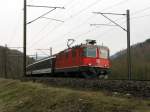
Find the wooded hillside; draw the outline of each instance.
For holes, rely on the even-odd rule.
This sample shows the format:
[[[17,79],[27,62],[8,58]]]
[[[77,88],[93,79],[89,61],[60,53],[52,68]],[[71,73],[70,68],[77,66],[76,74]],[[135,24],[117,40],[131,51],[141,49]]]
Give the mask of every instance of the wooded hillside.
[[[140,43],[137,44],[132,46],[131,48],[132,64],[132,79],[146,80],[150,80],[150,39],[149,39],[144,42]],[[112,71],[111,78],[126,79],[127,79],[127,59],[126,50],[122,50],[124,51],[121,51],[117,53],[113,56],[112,61]]]
[[[21,77],[23,74],[23,54],[19,51],[15,50],[11,50],[5,47],[0,46],[0,77],[12,78]],[[27,64],[33,62],[34,60],[28,57],[27,58]]]

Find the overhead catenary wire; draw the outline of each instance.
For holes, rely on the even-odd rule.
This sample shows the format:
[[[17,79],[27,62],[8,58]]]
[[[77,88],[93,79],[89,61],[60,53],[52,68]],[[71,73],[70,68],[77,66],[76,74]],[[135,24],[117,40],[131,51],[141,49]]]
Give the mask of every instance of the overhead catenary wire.
[[[140,17],[134,17],[133,19],[135,18],[136,19],[140,18]],[[140,13],[142,13],[142,11]],[[70,33],[70,35],[72,34]],[[58,27],[59,27],[59,24]],[[142,17],[141,17],[142,18]],[[132,18],[131,18],[132,19]],[[55,29],[54,29],[55,30]],[[91,31],[92,32],[92,31]],[[80,32],[79,32],[80,33]]]
[[[127,1],[128,0],[123,0],[119,2],[106,8],[102,9],[102,11],[109,9],[113,7],[121,4]],[[82,23],[76,27],[70,30],[72,30],[76,28],[81,26],[87,22],[85,21],[86,22]],[[90,16],[90,17],[85,20],[88,20],[92,18],[94,17],[92,16]]]
[[[86,9],[83,10],[82,8],[82,11],[77,12],[80,13],[87,9],[87,6]],[[88,6],[90,7],[95,4],[93,4],[93,3]],[[94,2],[95,3],[100,1],[102,0],[96,0],[98,1]],[[59,28],[61,26],[60,24]],[[48,35],[47,33],[46,37]],[[40,37],[39,41],[41,39]],[[32,45],[34,45],[33,43]],[[76,14],[77,14],[77,13],[76,12]],[[66,22],[66,19],[65,20]],[[62,25],[63,25],[63,24],[62,23]],[[43,38],[43,37],[42,36],[42,38]]]
[[[24,16],[23,21],[24,19],[23,26],[23,35],[24,33],[23,37],[24,39],[23,44],[24,48],[23,53],[24,53],[23,58],[23,73],[25,77],[26,75],[26,44],[27,30],[27,26],[26,28],[27,24],[30,24],[36,21],[42,17],[43,17],[53,11],[59,7],[54,7],[49,11],[45,13],[31,21],[27,23],[27,8],[26,4],[27,6],[27,2],[28,1],[24,0]]]
[[[125,31],[127,31],[127,30],[117,23],[113,20],[109,18],[105,15],[102,13],[100,13],[101,15],[110,21],[114,24],[119,27]]]
[[[113,7],[121,4],[127,1],[123,0],[119,2],[106,8],[102,9],[102,11],[105,10],[109,9]],[[79,38],[81,36],[89,33],[93,31],[92,30],[88,30],[88,31],[78,35],[73,38],[77,38],[75,39]],[[81,26],[86,22],[82,23],[76,27],[75,28],[76,28]],[[117,21],[124,18],[125,17],[121,18],[120,18],[114,21]],[[87,20],[91,19],[92,15],[91,17],[87,18]],[[63,35],[63,36],[67,35],[67,33]],[[108,24],[109,25],[111,22],[108,23]],[[75,29],[74,28],[72,29],[71,30]],[[93,29],[95,29],[94,27]],[[68,31],[68,33],[69,33],[69,32]],[[59,43],[60,43],[60,42],[59,41]]]
[[[147,10],[150,9],[150,7],[145,7],[147,8],[141,9],[132,13],[132,16]],[[142,18],[143,17],[150,16],[150,14],[147,15],[134,17],[131,17],[131,19]],[[108,25],[112,26],[114,26],[109,24],[112,22],[108,22],[110,23],[104,24],[104,26],[106,25],[110,26]],[[123,19],[125,17],[121,18],[118,19],[114,21],[117,21]],[[104,13],[107,14],[115,14],[113,13]],[[125,15],[123,14],[119,14],[120,15]],[[102,23],[101,25],[103,25]],[[118,14],[117,14],[117,15],[118,15]]]
[[[150,16],[150,14],[144,15],[143,16],[136,16],[134,17],[133,15],[135,15],[142,12],[142,11],[145,11],[150,9],[150,7],[147,7],[143,9],[141,9],[132,13],[132,15],[130,19],[131,19],[131,21],[135,19],[144,18],[144,17],[147,17]],[[117,21],[121,19],[118,19],[114,21]],[[121,22],[124,23],[125,21]],[[110,31],[111,29],[107,31]],[[107,34],[106,32],[105,34]],[[132,17],[133,16],[133,17]],[[109,24],[109,23],[108,23]]]
[[[119,5],[127,1],[127,0],[123,0],[119,2],[108,7],[103,9],[103,10],[106,10],[112,8],[112,7]],[[79,14],[82,12],[86,9],[82,10],[82,11],[79,11]],[[92,17],[90,17],[85,20],[88,20],[91,19]],[[89,5],[92,6],[93,4]],[[79,25],[82,25],[83,23]],[[33,46],[34,44],[32,44]],[[60,27],[61,25],[59,26]],[[46,35],[47,36],[48,34]],[[98,2],[98,1],[97,1]],[[65,21],[66,21],[66,20]],[[85,22],[84,22],[85,23]],[[62,25],[63,25],[63,24]],[[42,37],[43,38],[43,37]],[[39,40],[40,40],[40,39]]]
[[[86,9],[83,10],[82,8],[82,11],[77,12],[80,13],[84,11]],[[63,6],[65,6],[70,3],[69,1],[68,3]],[[90,4],[89,7],[93,5],[91,4]],[[99,2],[99,0],[95,1],[98,2]],[[88,8],[87,6],[86,10]],[[72,3],[72,1],[70,2]],[[94,3],[95,3],[95,2],[94,1]],[[76,14],[77,14],[77,13],[76,12]]]
[[[107,7],[107,8],[102,9],[102,11],[105,10],[109,9],[115,6],[117,6],[124,3],[125,2],[129,1],[127,0],[123,0],[117,3]],[[79,25],[78,26],[78,27],[81,26],[86,23],[86,21],[84,22]],[[88,20],[92,18],[93,16],[90,17],[85,20]],[[73,30],[75,28],[77,28],[75,27],[72,29],[70,30]],[[79,12],[80,15],[81,12],[83,11]],[[47,33],[46,37],[48,35]],[[66,35],[65,33],[64,35]],[[66,21],[66,20],[65,19],[65,21]],[[60,26],[59,25],[59,27],[60,27]],[[42,38],[43,38],[43,37],[42,36]]]
[[[130,14],[134,15],[133,14],[135,15],[141,13],[142,13],[147,10],[150,10],[150,6],[147,7],[139,10],[138,10],[133,13]]]
[[[133,15],[143,12],[141,11],[145,11],[149,9],[150,9],[150,7],[145,7],[147,8],[141,9],[132,13],[132,15]],[[131,20],[134,19],[142,18],[148,16],[150,16],[149,13],[148,15],[136,17],[131,17]],[[85,34],[93,32],[90,30],[82,34],[80,34],[77,36],[75,37],[78,38],[78,36],[81,36]],[[112,26],[116,26],[114,25],[110,25],[111,22],[110,22],[105,25]],[[123,18],[120,18],[114,21],[116,21],[121,20],[125,17],[121,17]],[[110,30],[106,30],[106,31],[110,31],[111,29]],[[120,15],[125,15],[123,14],[122,14]],[[101,25],[103,25],[102,23]],[[123,20],[123,22],[124,22],[124,21]],[[104,32],[104,34],[105,34],[105,33]],[[107,33],[106,32],[106,34],[107,34]]]
[[[107,32],[113,31],[115,29],[113,28],[109,28],[109,29],[104,31],[103,33],[97,35],[99,36],[97,37],[101,36],[101,37],[108,34]],[[150,16],[150,14],[141,16],[133,17],[129,18],[132,20],[130,21],[142,18],[149,16]],[[125,23],[125,21],[122,21],[122,23]],[[134,14],[134,13],[133,12],[133,14]],[[95,38],[96,38],[96,37],[95,36]]]
[[[125,0],[123,0],[119,2],[110,6],[108,6],[108,7],[101,10],[102,11],[109,9],[110,9],[115,6],[117,6],[125,2]],[[94,17],[92,16],[90,16],[90,17],[85,20],[87,20],[91,19],[92,18]],[[85,24],[86,21],[78,26],[77,27],[83,26],[81,25]],[[72,29],[71,28],[71,30],[72,30]],[[75,28],[76,28],[76,27],[75,27]]]
[[[130,18],[132,19],[130,20],[142,18],[150,16],[150,14],[148,14],[146,15],[138,16]]]
[[[114,30],[115,30],[115,29],[111,27],[112,28],[110,28],[107,30],[103,31],[103,33],[99,34],[98,33],[98,37],[101,37],[108,34],[108,32],[112,31],[111,32]],[[131,21],[137,19],[144,17],[146,17],[146,16],[146,14],[145,16],[134,17],[133,19],[131,16]],[[124,23],[126,21],[121,22]],[[147,16],[150,16],[150,15],[148,15]],[[97,38],[96,36],[95,38]]]
[[[34,37],[36,37],[40,35],[40,33],[41,33],[47,28],[50,23],[49,21],[48,24],[47,24],[43,27],[41,29]],[[67,7],[68,4],[70,6],[71,3],[72,5],[74,1],[70,0],[70,1],[65,3],[64,6],[65,7]],[[73,4],[73,6],[74,6],[74,5]],[[71,6],[71,8],[72,8],[72,7]]]
[[[50,20],[49,22],[44,25],[39,32],[34,35],[33,37],[38,37],[42,31],[44,31],[48,26],[51,22]],[[37,40],[33,43],[36,43],[40,41],[41,41],[42,38],[41,38]],[[30,48],[31,50],[31,48],[34,44],[30,45],[27,47]],[[49,31],[52,31],[59,25],[56,26]],[[63,23],[62,21],[61,23]]]
[[[84,8],[80,10],[74,14],[64,20],[68,20],[73,18],[80,14],[91,7],[98,4],[98,3],[102,1],[103,0],[96,0],[96,1],[90,4]]]
[[[49,56],[49,55],[40,49],[36,49],[38,50],[42,53],[47,56]]]
[[[38,44],[40,42],[46,38],[43,38],[43,35],[42,38],[40,38],[33,43],[29,46],[28,47],[28,48],[32,48],[33,46]],[[62,24],[64,23],[60,23],[55,26],[50,30],[48,31],[53,31],[54,30],[61,24]],[[43,28],[44,30],[44,27]]]
[[[72,36],[76,39],[77,39],[83,36],[85,36],[90,33],[91,33],[97,29],[94,27],[92,27],[92,29],[82,33],[75,36]],[[108,29],[103,31],[103,33],[98,36],[101,36],[108,34],[106,33],[113,30],[112,29],[112,28],[110,28]],[[116,22],[123,19],[125,17],[121,17],[121,18],[115,20],[115,22]],[[110,23],[107,23],[109,26],[111,22],[108,22]],[[61,43],[60,41],[57,45]],[[113,25],[111,26],[115,26],[117,25]],[[124,22],[125,21],[121,22],[124,23]],[[101,27],[103,27],[102,25]],[[94,38],[93,36],[92,38]],[[114,31],[114,28],[113,29]],[[55,45],[56,45],[56,44],[55,43]]]
[[[76,39],[80,38],[80,37],[87,35],[87,34],[92,33],[93,31],[97,29],[95,27],[92,27],[93,28],[87,31],[82,33],[75,36],[73,36]],[[112,28],[111,29],[108,29],[104,31],[105,32],[98,36],[103,36],[103,35],[107,34],[106,32],[108,32],[113,29]],[[122,17],[115,20],[114,20],[116,22],[123,19],[124,17]],[[61,42],[58,42],[57,44],[54,45],[59,45],[60,46],[61,44],[60,44]],[[109,26],[111,22],[107,23],[107,24]],[[111,26],[116,26],[116,25],[111,25]],[[123,23],[124,21],[122,22]],[[114,28],[113,28],[114,29]],[[93,38],[93,37],[92,38]]]
[[[105,32],[98,36],[102,36],[108,34],[106,32],[112,31],[112,28],[109,29],[104,31]],[[92,31],[91,30],[88,31],[83,33],[84,33],[76,36],[75,38],[78,38],[79,36],[87,34],[87,33],[91,33]],[[108,23],[107,24],[104,24],[104,25],[108,25],[108,26],[116,26],[116,25],[110,25],[111,22]],[[119,20],[122,20],[123,18],[116,19],[115,22]],[[145,15],[145,16],[150,16],[150,15]],[[134,18],[131,18],[131,19],[134,19]],[[124,23],[124,21],[122,23]],[[101,25],[103,25],[102,23]],[[137,19],[138,19],[138,16]],[[124,15],[124,14],[123,14]],[[142,16],[143,17],[143,16]],[[136,18],[135,18],[136,19]]]
[[[48,8],[57,8],[64,9],[64,7],[57,7],[47,6],[43,6],[31,5],[26,5],[29,7],[35,7]]]
[[[48,19],[60,22],[64,22],[64,21],[52,18],[46,17],[42,17],[40,18]]]
[[[73,5],[73,4],[75,0],[73,1],[71,0],[70,1],[64,4],[64,7],[67,7],[69,5],[71,8],[76,5]],[[73,6],[72,5],[73,5]]]
[[[106,32],[104,35],[107,34]],[[140,13],[143,11],[139,12]],[[138,14],[138,13],[137,12],[137,14]],[[137,18],[138,18],[138,17],[137,16]],[[131,19],[132,19],[132,18],[131,17]],[[111,27],[111,29],[112,29],[112,28]]]
[[[28,24],[30,24],[41,18],[51,19],[52,20],[59,21],[63,22],[63,21],[51,18],[43,17],[45,16],[51,12],[58,8],[65,9],[64,7],[55,7],[43,6],[39,6],[29,5],[27,6],[36,7],[40,7],[53,8],[51,10],[45,13],[33,20],[27,23]]]
[[[59,25],[58,26],[59,28]]]

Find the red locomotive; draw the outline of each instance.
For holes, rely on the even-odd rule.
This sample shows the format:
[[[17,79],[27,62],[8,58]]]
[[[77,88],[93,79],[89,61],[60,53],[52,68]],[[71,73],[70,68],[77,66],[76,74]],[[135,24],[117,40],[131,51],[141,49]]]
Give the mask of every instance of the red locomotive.
[[[72,47],[60,52],[54,56],[44,59],[27,66],[27,75],[44,74],[53,74],[54,76],[58,74],[63,76],[66,75],[71,77],[77,75],[79,76],[88,78],[95,77],[107,76],[108,72],[109,74],[110,65],[109,54],[109,50],[107,47],[103,46],[95,45],[96,41],[94,40],[87,40],[87,44],[83,44]]]

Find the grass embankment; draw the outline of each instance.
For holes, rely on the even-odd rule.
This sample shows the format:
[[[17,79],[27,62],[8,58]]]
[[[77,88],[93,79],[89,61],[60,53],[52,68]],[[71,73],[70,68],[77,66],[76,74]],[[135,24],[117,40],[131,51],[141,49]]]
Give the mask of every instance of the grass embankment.
[[[150,101],[146,100],[132,98],[128,98],[119,96],[111,96],[100,92],[80,91],[61,88],[48,87],[44,85],[30,82],[25,82],[25,83],[17,81],[0,79],[0,112],[150,112]]]

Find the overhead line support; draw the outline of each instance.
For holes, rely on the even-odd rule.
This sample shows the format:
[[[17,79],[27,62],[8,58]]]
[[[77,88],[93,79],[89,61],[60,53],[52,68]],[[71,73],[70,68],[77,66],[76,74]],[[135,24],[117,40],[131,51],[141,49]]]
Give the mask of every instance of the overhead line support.
[[[89,24],[92,26],[100,25],[107,26],[115,26],[117,25],[105,24]]]
[[[55,8],[66,9],[63,7],[56,7],[48,6],[44,6],[32,5],[26,5],[29,7],[35,7],[48,8]]]
[[[28,24],[30,24],[41,18],[45,18],[47,17],[43,17],[46,15],[58,8],[62,9],[66,9],[63,7],[56,7],[44,6],[40,6],[32,5],[28,5],[26,6],[33,7],[42,7],[51,8],[53,9],[45,13],[33,20],[27,23]],[[55,20],[56,20],[56,19],[55,18]],[[57,19],[57,21],[58,21],[58,20]]]
[[[98,12],[94,12],[92,13],[99,14],[100,14],[114,24],[122,29],[127,32],[127,62],[128,74],[128,78],[130,81],[132,77],[131,76],[132,69],[131,68],[131,53],[130,38],[130,11],[128,10],[127,9],[126,14],[111,13],[106,13]],[[106,16],[107,15],[120,15],[128,17],[127,18],[127,29],[123,27],[113,20]],[[100,25],[111,26],[113,25],[105,24],[96,24],[94,25]]]
[[[4,53],[4,73],[5,71],[4,75],[6,79],[7,77],[7,44],[5,44]]]
[[[27,32],[26,24],[27,18],[27,14],[26,3],[27,5],[26,0],[24,0],[24,11],[23,24],[23,73],[25,77],[26,75],[26,32],[27,34],[26,30]]]
[[[104,13],[98,12],[94,12],[92,13],[101,14],[106,14],[111,15],[109,14],[114,15],[120,15],[125,16],[126,14],[113,13]]]
[[[34,22],[42,17],[43,17],[48,14],[54,10],[58,8],[62,9],[66,9],[63,7],[57,7],[43,6],[29,5],[27,5],[27,0],[24,0],[23,5],[24,9],[23,14],[23,75],[26,76],[26,43],[27,29],[27,24],[30,24]],[[33,20],[27,23],[27,6],[30,7],[40,7],[47,8],[51,8],[53,9],[45,13]]]
[[[116,15],[125,15],[127,14],[123,14],[111,13],[104,13],[98,12],[94,12],[92,13],[100,14],[111,22],[114,23],[114,24],[122,29],[127,32],[127,30],[117,23],[113,20],[106,16],[105,14],[109,14],[113,15],[111,14]]]
[[[53,8],[53,9],[45,13],[33,20],[27,23],[28,24],[30,24],[44,16],[55,10],[57,8]]]
[[[131,64],[131,53],[130,40],[130,11],[129,10],[125,11],[127,12],[127,55],[128,69],[128,77],[130,81],[132,77],[131,76],[132,71]]]

